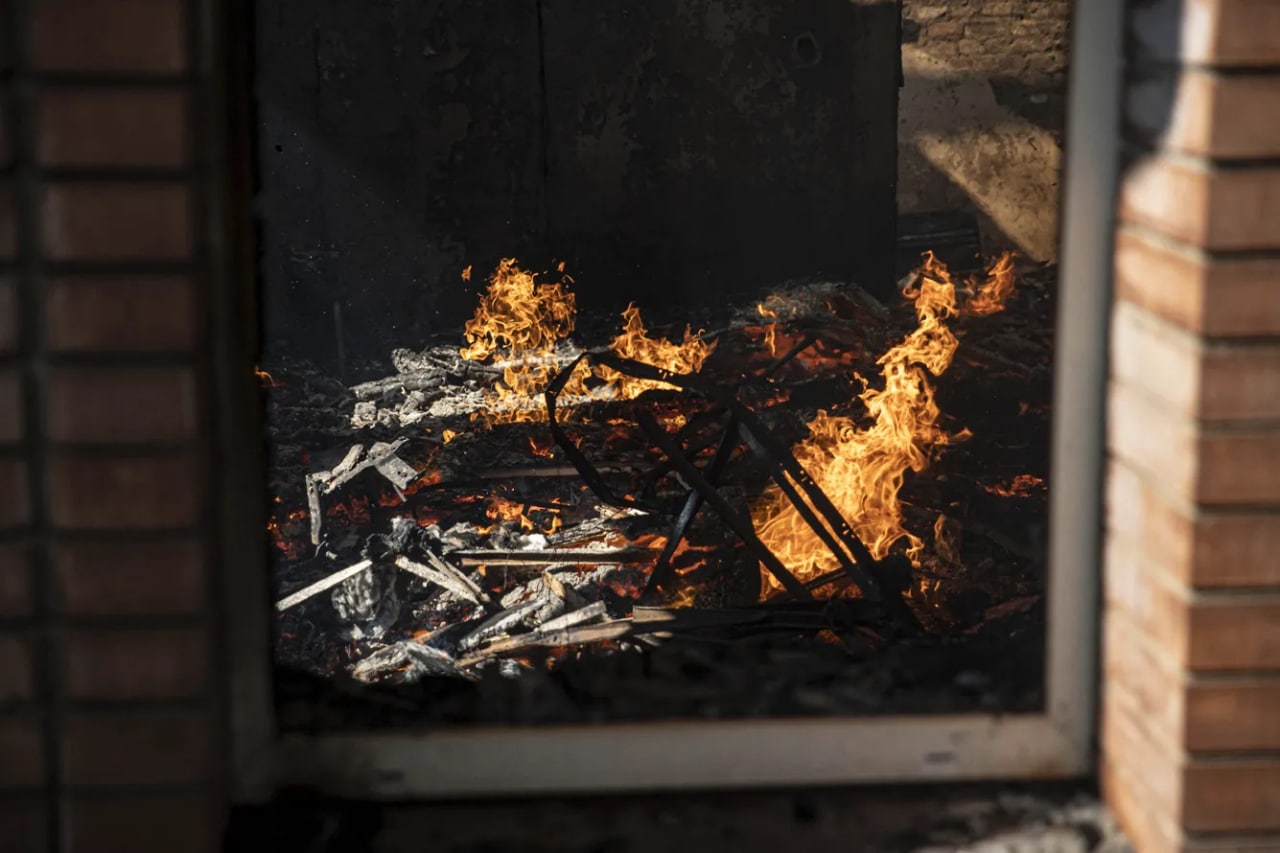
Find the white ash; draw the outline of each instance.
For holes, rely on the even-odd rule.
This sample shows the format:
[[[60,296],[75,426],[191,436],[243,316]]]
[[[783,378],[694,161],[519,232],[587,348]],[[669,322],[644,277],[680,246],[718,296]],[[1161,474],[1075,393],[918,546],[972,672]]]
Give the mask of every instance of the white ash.
[[[345,624],[344,633],[348,639],[357,640],[378,639],[400,618],[401,602],[396,585],[396,573],[379,566],[374,566],[337,585],[331,594],[331,602],[339,618]]]

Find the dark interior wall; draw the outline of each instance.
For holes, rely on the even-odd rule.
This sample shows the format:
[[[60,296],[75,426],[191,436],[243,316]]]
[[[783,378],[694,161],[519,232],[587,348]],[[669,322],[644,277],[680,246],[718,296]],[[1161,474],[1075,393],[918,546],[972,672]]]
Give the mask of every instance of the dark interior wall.
[[[566,260],[583,309],[617,310],[631,298],[657,314],[803,275],[828,274],[884,286],[892,279],[899,4],[893,0],[654,0],[645,4],[556,0],[377,0],[279,0],[257,5],[258,215],[268,345],[323,360],[337,350],[335,312],[340,313],[344,348],[351,358],[378,358],[392,346],[420,344],[434,332],[452,331],[470,314],[482,276],[468,285],[458,275],[469,264],[480,274],[511,254],[535,266]]]

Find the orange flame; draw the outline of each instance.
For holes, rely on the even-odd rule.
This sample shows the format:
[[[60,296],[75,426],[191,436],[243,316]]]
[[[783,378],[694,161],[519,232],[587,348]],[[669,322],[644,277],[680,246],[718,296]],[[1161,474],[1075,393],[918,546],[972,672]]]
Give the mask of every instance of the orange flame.
[[[638,308],[632,303],[622,312],[623,330],[610,344],[610,349],[619,356],[679,374],[698,373],[707,358],[715,349],[715,342],[707,343],[701,339],[701,330],[695,336],[686,325],[682,343],[678,344],[664,339],[649,337]],[[616,395],[623,399],[632,399],[651,389],[671,389],[675,387],[667,383],[630,377],[602,366],[599,372],[600,377],[614,387]]]
[[[1014,291],[1014,263],[1015,253],[1006,252],[986,271],[986,280],[979,286],[972,278],[969,283],[972,289],[976,286],[974,295],[965,306],[965,313],[974,316],[987,316],[1001,311]]]
[[[866,387],[859,397],[867,409],[867,425],[821,411],[809,425],[810,436],[793,448],[794,454],[877,559],[886,556],[898,541],[906,540],[906,555],[917,565],[925,542],[905,528],[899,494],[907,471],[922,472],[941,448],[965,437],[965,433],[951,435],[936,424],[941,414],[926,374],[941,375],[949,366],[959,342],[944,321],[956,314],[956,289],[945,266],[931,253],[926,253],[918,286],[905,294],[914,301],[918,327],[879,359],[883,388]],[[837,561],[779,489],[768,490],[753,511],[753,521],[760,538],[801,582],[837,568]],[[765,572],[766,591],[782,589],[776,578]],[[1000,259],[992,271],[1001,270],[1007,259]]]
[[[1030,494],[1045,483],[1043,478],[1028,474],[1020,474],[1015,477],[1009,485],[982,486],[988,493],[1004,497],[1025,496]]]
[[[464,359],[482,361],[500,356],[504,364],[502,377],[486,399],[490,419],[501,422],[545,420],[546,415],[541,394],[559,369],[556,348],[573,331],[576,317],[575,297],[568,287],[573,281],[565,275],[560,283],[539,283],[536,276],[519,268],[514,259],[503,259],[491,277],[488,291],[483,295],[473,318],[463,328],[468,345],[459,352]],[[681,344],[649,336],[636,306],[630,304],[623,314],[623,330],[610,346],[616,354],[676,373],[697,372],[716,346],[687,331]],[[588,388],[588,371],[575,372],[564,388],[564,398],[630,399],[652,388],[673,387],[666,383],[627,377],[605,367],[596,373],[603,387]],[[563,262],[557,268],[563,274]]]

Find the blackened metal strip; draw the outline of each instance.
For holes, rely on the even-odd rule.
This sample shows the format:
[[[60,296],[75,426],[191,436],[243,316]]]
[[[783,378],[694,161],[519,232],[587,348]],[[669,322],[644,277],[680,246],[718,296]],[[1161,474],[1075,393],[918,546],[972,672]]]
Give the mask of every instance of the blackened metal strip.
[[[544,393],[544,398],[548,414],[548,425],[553,438],[590,489],[602,502],[615,507],[640,509],[651,512],[656,511],[658,507],[616,494],[604,479],[602,475],[580,450],[559,424],[556,413],[556,404],[559,395],[578,366],[589,359],[591,353],[585,352],[576,358],[551,381]]]
[[[764,544],[757,537],[749,521],[744,520],[692,462],[686,457],[673,437],[665,431],[652,415],[641,409],[636,416],[641,427],[655,444],[675,465],[678,470],[741,539],[766,568],[794,597],[804,600],[812,600],[811,594]]]
[[[593,353],[593,359],[614,369],[640,378],[662,381],[718,401],[738,419],[740,432],[759,443],[759,452],[773,468],[773,478],[785,492],[792,486],[775,470],[780,467],[806,496],[817,513],[821,514],[844,547],[832,547],[830,538],[810,513],[806,518],[807,508],[802,501],[791,500],[797,509],[828,547],[869,599],[880,598],[879,585],[870,572],[876,562],[869,551],[825,494],[787,449],[776,441],[750,410],[734,397],[718,391],[688,375],[676,374],[639,362],[618,357],[610,353]],[[671,438],[663,431],[664,438]]]
[[[645,600],[670,580],[672,570],[671,559],[703,503],[702,494],[695,489],[690,489],[678,518],[669,536],[668,540],[653,569],[640,600]],[[734,436],[737,430],[737,420],[731,417],[724,430],[714,456],[707,469],[706,475],[708,482],[714,485],[736,446]]]

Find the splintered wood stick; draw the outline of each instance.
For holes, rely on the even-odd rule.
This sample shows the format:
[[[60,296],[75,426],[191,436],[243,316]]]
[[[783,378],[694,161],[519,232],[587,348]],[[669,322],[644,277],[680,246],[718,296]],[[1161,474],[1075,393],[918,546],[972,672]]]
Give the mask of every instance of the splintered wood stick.
[[[625,548],[610,550],[571,549],[553,549],[518,551],[509,551],[476,549],[451,551],[448,556],[464,566],[492,566],[563,563],[599,564],[644,563],[657,558],[657,551],[641,548]]]
[[[347,568],[340,570],[293,593],[277,602],[276,607],[277,612],[286,610],[311,598],[347,580],[372,566],[372,560],[364,560]]]

